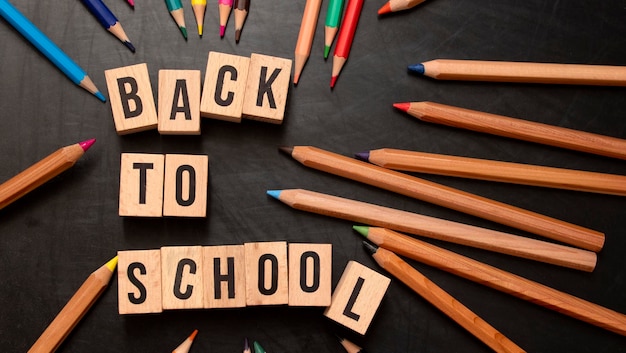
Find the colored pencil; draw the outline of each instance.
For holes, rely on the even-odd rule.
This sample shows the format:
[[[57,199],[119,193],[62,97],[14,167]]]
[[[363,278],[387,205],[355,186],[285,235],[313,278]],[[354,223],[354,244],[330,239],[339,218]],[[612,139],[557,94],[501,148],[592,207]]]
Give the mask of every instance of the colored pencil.
[[[220,35],[221,39],[224,36],[225,32],[225,28],[231,11],[233,6],[233,0],[218,0],[219,21],[220,23]]]
[[[390,13],[395,12],[406,10],[414,7],[420,4],[426,0],[390,0],[382,6],[378,11],[378,15],[382,15]]]
[[[116,37],[129,49],[134,53],[135,49],[118,20],[108,7],[100,0],[82,0],[83,3],[105,29],[111,33]]]
[[[0,0],[0,15],[28,40],[45,56],[67,76],[71,81],[88,91],[104,102],[106,101],[105,97],[98,89],[86,73],[64,52],[49,38],[7,0]]]
[[[604,243],[604,234],[596,231],[503,203],[402,173],[383,168],[357,160],[310,146],[297,146],[292,148],[282,148],[281,150],[306,166],[381,188],[407,196],[513,227],[588,250],[599,252]]]
[[[186,41],[188,37],[187,34],[187,30],[185,24],[184,14],[183,7],[181,0],[165,0],[166,5],[172,17],[178,26]]]
[[[127,0],[128,4],[134,9],[135,3],[134,5],[134,0]]]
[[[201,38],[203,34],[203,26],[206,8],[207,3],[206,0],[191,0],[191,4],[195,19],[196,19],[198,33]]]
[[[117,263],[117,256],[116,256],[91,274],[67,303],[38,339],[28,352],[31,353],[46,352],[47,353],[55,351],[105,290],[113,276]]]
[[[307,0],[305,5],[295,50],[294,63],[294,84],[298,83],[305,64],[309,57],[315,33],[315,29],[318,19],[321,6],[322,0]]]
[[[253,344],[254,348],[254,352],[257,353],[266,353],[266,352],[262,346],[256,341],[255,340]]]
[[[399,231],[478,248],[570,268],[591,272],[595,266],[597,258],[595,253],[584,250],[478,227],[445,220],[372,204],[300,189],[270,190],[267,194],[296,209],[380,227],[385,227]]]
[[[328,5],[325,23],[325,34],[324,57],[325,60],[329,55],[331,46],[338,31],[341,20],[341,16],[343,11],[344,0],[330,0]]]
[[[622,335],[626,335],[626,315],[617,312],[527,279],[458,254],[389,230],[371,228],[358,231],[365,235],[369,241],[396,253],[448,272],[542,306],[583,321]]]
[[[626,86],[626,66],[617,66],[547,63],[519,62],[438,59],[408,66],[410,72],[441,80],[451,80],[524,83],[561,84],[586,85],[621,86]]]
[[[198,332],[197,328],[177,347],[174,349],[172,353],[188,353],[190,350],[194,340]]]
[[[348,58],[353,41],[356,29],[360,16],[364,0],[348,0],[346,7],[345,13],[339,32],[333,57],[332,74],[330,87],[334,88],[338,76]]]
[[[234,3],[235,32],[235,40],[237,44],[240,39],[242,29],[248,14],[250,4],[250,0],[235,0]]]
[[[249,339],[245,338],[244,343],[244,348],[243,353],[251,353],[251,350],[249,345],[248,340]]]
[[[340,337],[338,337],[341,344],[348,353],[367,353],[365,350],[353,343],[344,338]]]
[[[553,188],[626,196],[626,176],[567,169],[489,160],[403,150],[384,148],[355,154],[357,158],[388,169],[459,177]]]
[[[525,351],[456,299],[392,252],[388,250],[374,246],[367,242],[363,242],[365,248],[372,256],[379,265],[449,317],[484,343],[496,352],[508,353]]]
[[[26,169],[12,178],[0,185],[0,209],[2,209],[31,191],[73,166],[91,146],[95,143],[95,138],[82,142],[61,148]]]
[[[498,115],[430,102],[412,102],[410,103],[397,103],[392,106],[423,121],[441,124],[454,127],[532,142],[620,159],[626,159],[626,140],[555,126]]]

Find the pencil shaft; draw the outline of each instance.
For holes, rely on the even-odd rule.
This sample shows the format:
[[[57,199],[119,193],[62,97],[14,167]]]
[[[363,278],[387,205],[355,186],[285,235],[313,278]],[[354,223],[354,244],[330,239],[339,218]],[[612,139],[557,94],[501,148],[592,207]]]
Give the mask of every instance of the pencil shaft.
[[[626,67],[618,66],[590,65],[550,63],[514,62],[495,61],[453,60],[440,59],[421,63],[424,67],[424,74],[430,77],[442,80],[460,80],[506,82],[564,84],[591,85],[626,86]]]
[[[390,251],[379,247],[373,257],[379,265],[414,291],[480,340],[496,352],[508,353],[525,351],[445,291],[418,271],[412,267]]]
[[[337,78],[346,62],[350,52],[359,19],[363,5],[364,0],[346,0],[348,1],[346,6],[345,13],[337,38],[333,59],[331,82],[331,88],[334,87]]]
[[[400,11],[409,9],[416,6],[425,1],[426,0],[391,0],[389,1],[390,7],[392,12]]]
[[[383,230],[383,235],[373,233],[374,228],[370,228],[368,239],[382,247],[407,257],[465,278],[564,314],[622,335],[626,335],[626,315],[617,312],[541,284],[510,273],[433,245],[387,230]],[[397,241],[398,237],[403,238]]]
[[[54,152],[26,169],[12,178],[0,185],[0,209],[2,209],[44,183],[73,166],[78,159],[84,154],[84,150],[77,144],[65,147]]]
[[[195,19],[196,19],[197,29],[198,29],[198,33],[201,37],[203,34],[203,26],[206,8],[206,0],[191,0],[191,4]]]
[[[378,187],[438,205],[527,231],[592,251],[600,251],[604,242],[604,237],[602,233],[499,202],[401,173],[393,171],[313,147],[305,146],[293,147],[292,157],[307,166],[330,173]]]
[[[295,49],[294,78],[294,83],[298,83],[303,68],[310,55],[311,48],[315,33],[315,29],[318,19],[322,1],[320,0],[307,0],[305,6]]]
[[[326,59],[331,45],[338,31],[341,18],[343,11],[344,0],[330,0],[328,4],[325,22],[325,50],[324,55]]]
[[[407,112],[413,116],[423,121],[436,123],[485,133],[528,141],[568,149],[622,159],[626,159],[626,140],[596,134],[555,126],[492,114],[451,106],[430,102],[412,102]]]
[[[511,255],[561,266],[587,271],[593,270],[596,260],[596,254],[592,252],[524,237],[440,219],[367,203],[300,189],[281,190],[279,200],[296,209],[375,226],[388,228],[409,233]]]
[[[235,30],[235,39],[237,43],[239,42],[242,29],[248,14],[250,4],[250,0],[235,0],[234,5]]]
[[[590,192],[626,196],[626,176],[608,174],[524,164],[497,161],[428,153],[385,148],[369,152],[369,161],[374,164],[389,169],[451,176],[537,186]]]

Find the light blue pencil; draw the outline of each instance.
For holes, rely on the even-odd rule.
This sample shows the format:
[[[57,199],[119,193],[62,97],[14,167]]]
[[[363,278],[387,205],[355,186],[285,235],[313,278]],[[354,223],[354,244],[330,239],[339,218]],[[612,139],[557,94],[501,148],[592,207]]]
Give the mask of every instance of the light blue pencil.
[[[51,61],[71,80],[76,84],[88,91],[105,103],[106,99],[87,75],[78,65],[18,10],[6,0],[0,0],[0,15],[27,39],[43,54]]]

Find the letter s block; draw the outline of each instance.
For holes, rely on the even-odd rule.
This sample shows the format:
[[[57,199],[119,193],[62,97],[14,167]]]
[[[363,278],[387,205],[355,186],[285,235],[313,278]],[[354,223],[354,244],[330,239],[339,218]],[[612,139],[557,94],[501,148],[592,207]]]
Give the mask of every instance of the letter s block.
[[[135,216],[158,217],[162,217],[163,197],[164,155],[158,154],[145,154],[123,153],[121,157],[120,180],[119,211],[119,216]]]
[[[105,70],[105,75],[111,107],[117,133],[121,135],[143,131],[157,128],[157,114],[148,71],[146,63],[134,65],[115,69]]]
[[[159,249],[155,250],[118,251],[118,264],[117,268],[118,276],[118,308],[119,314],[133,314],[156,313],[162,312],[161,269],[161,253]]]
[[[289,267],[289,306],[321,306],[325,307],[330,305],[331,301],[332,261],[332,244],[289,243],[288,247]]]
[[[208,156],[204,155],[189,155],[167,154],[165,157],[165,170],[163,212],[163,216],[206,217],[207,204],[208,194]]]
[[[281,124],[283,122],[289,87],[290,87],[290,80],[292,61],[288,59],[256,54],[251,55],[243,107],[243,116],[246,118],[277,124]]]
[[[210,52],[208,58],[203,89],[203,93],[200,108],[201,117],[211,118],[239,123],[241,121],[244,97],[250,62],[249,58],[245,57],[215,52]]]
[[[162,301],[164,310],[175,309],[196,309],[203,308],[203,284],[202,261],[202,247],[198,246],[180,247],[161,247],[162,277]]]
[[[325,310],[324,315],[329,318],[363,335],[365,334],[379,306],[390,283],[390,279],[354,261],[350,261],[347,266],[332,296],[331,305]]]

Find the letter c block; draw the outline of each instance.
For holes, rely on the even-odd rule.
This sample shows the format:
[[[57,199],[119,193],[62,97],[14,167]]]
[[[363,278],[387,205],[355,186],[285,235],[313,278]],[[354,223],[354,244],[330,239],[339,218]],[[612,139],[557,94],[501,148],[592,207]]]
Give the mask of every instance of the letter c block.
[[[157,313],[162,312],[161,284],[161,253],[159,249],[155,250],[118,251],[118,264],[117,268],[118,276],[118,308],[119,314],[134,314]]]
[[[162,277],[162,301],[164,310],[175,309],[198,309],[203,308],[203,283],[202,260],[202,246],[191,246],[189,247],[161,247]]]
[[[250,61],[250,58],[216,52],[210,52],[208,58],[203,89],[203,93],[200,108],[200,112],[202,117],[210,118],[240,123],[241,121],[244,97]]]

